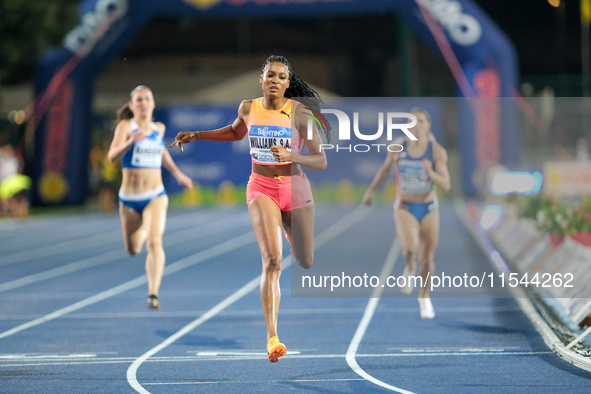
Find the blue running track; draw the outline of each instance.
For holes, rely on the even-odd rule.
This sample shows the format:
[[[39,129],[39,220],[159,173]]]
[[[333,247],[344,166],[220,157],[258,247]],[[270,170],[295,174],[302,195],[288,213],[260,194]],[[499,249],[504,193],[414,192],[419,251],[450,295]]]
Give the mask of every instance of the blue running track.
[[[508,292],[499,297],[441,292],[445,297],[433,298],[436,317],[432,320],[421,320],[415,291],[410,297],[386,291],[381,298],[368,298],[369,293],[355,298],[291,298],[291,267],[284,270],[281,278],[282,298],[279,313],[279,334],[289,353],[276,364],[268,363],[265,347],[266,337],[257,279],[261,271],[260,256],[245,207],[169,211],[164,243],[168,263],[160,293],[161,311],[146,309],[145,251],[131,258],[124,251],[118,216],[93,214],[40,217],[21,222],[0,220],[0,393],[235,393],[287,392],[351,393],[366,392],[458,393],[591,393],[591,373],[574,367],[551,352]],[[316,267],[352,259],[375,262],[378,270],[388,261],[389,252],[394,250],[392,275],[400,275],[404,265],[396,247],[391,207],[381,206],[371,208],[317,206],[315,267],[305,273],[313,275]],[[449,203],[441,203],[441,236],[436,258],[436,270],[455,275],[493,272],[492,267]],[[284,242],[287,265],[290,245]]]

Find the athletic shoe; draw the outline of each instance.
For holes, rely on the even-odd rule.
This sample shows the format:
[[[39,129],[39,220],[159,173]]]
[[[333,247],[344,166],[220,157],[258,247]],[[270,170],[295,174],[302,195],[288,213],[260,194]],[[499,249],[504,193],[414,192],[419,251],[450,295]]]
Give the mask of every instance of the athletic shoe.
[[[159,310],[160,308],[160,304],[158,300],[156,295],[150,295],[148,298],[147,303],[148,301],[148,308],[151,309]]]
[[[268,358],[270,362],[278,362],[282,356],[286,354],[287,350],[284,344],[280,343],[277,336],[272,336],[267,342],[267,346]]]
[[[404,294],[411,294],[413,290],[414,286],[414,279],[412,280],[411,281],[410,276],[415,276],[416,272],[416,264],[415,266],[415,270],[411,273],[409,269],[407,264],[405,267],[402,275],[407,278],[406,279],[406,286],[402,287],[400,287],[400,291]]]
[[[422,319],[432,319],[435,317],[435,313],[430,299],[429,297],[425,298],[418,298],[418,300],[420,308],[420,315]]]

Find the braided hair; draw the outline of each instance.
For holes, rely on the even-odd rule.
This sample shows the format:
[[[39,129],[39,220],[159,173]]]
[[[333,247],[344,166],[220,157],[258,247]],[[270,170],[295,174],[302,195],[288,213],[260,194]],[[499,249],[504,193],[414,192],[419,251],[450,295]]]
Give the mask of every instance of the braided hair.
[[[320,112],[321,108],[325,105],[318,93],[299,77],[293,70],[287,59],[283,56],[271,55],[263,62],[261,69],[261,73],[263,73],[268,64],[274,62],[278,62],[283,64],[287,67],[289,75],[289,86],[284,93],[284,97],[289,98],[298,98],[306,108],[312,112],[312,117],[321,119],[320,125],[326,136],[327,142],[330,142],[330,126],[324,119],[324,118]]]

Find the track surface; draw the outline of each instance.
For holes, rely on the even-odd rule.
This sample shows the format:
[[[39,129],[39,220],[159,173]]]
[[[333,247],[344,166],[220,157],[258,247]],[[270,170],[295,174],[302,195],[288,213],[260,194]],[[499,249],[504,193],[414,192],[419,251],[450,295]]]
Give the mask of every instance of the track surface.
[[[387,292],[371,301],[364,292],[356,298],[291,298],[291,268],[284,269],[281,280],[283,296],[279,313],[279,333],[289,352],[279,363],[269,364],[265,352],[265,329],[258,289],[261,260],[245,207],[225,209],[170,210],[164,244],[168,263],[160,293],[161,311],[146,309],[145,252],[130,258],[124,253],[118,216],[90,214],[36,218],[23,222],[0,221],[0,393],[121,393],[138,391],[155,393],[224,392],[248,393],[293,391],[331,393],[375,392],[458,393],[588,393],[591,389],[591,374],[568,364],[549,350],[512,298],[473,297],[469,293],[451,298],[434,298],[435,320],[421,320],[415,292],[409,297]],[[314,269],[343,261],[375,264],[378,269],[388,261],[394,238],[391,207],[381,206],[362,212],[353,207],[318,206],[316,222],[317,248]],[[436,270],[452,274],[493,272],[491,266],[448,203],[441,204],[441,238],[436,257]],[[400,275],[404,266],[399,254],[390,256],[392,275]],[[284,255],[289,256],[288,244],[284,243]],[[178,331],[192,323],[185,333]]]

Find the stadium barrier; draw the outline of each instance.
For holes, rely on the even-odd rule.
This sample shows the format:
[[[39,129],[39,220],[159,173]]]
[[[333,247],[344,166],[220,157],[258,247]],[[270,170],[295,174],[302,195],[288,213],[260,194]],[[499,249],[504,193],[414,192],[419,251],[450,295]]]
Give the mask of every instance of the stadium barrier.
[[[591,258],[591,247],[585,245],[569,236],[558,242],[547,234],[540,234],[531,221],[527,219],[518,218],[511,208],[504,209],[504,216],[497,225],[491,228],[487,234],[512,270],[518,273],[518,277],[539,280],[543,284],[543,278],[558,278],[569,282],[569,287],[552,283],[548,286],[537,285],[533,286],[523,285],[528,295],[539,300],[548,310],[553,318],[558,320],[550,325],[558,329],[569,341],[582,333],[584,328],[591,325],[591,286],[587,285],[591,282],[591,271],[586,269]],[[591,338],[583,338],[583,345],[589,345]]]

